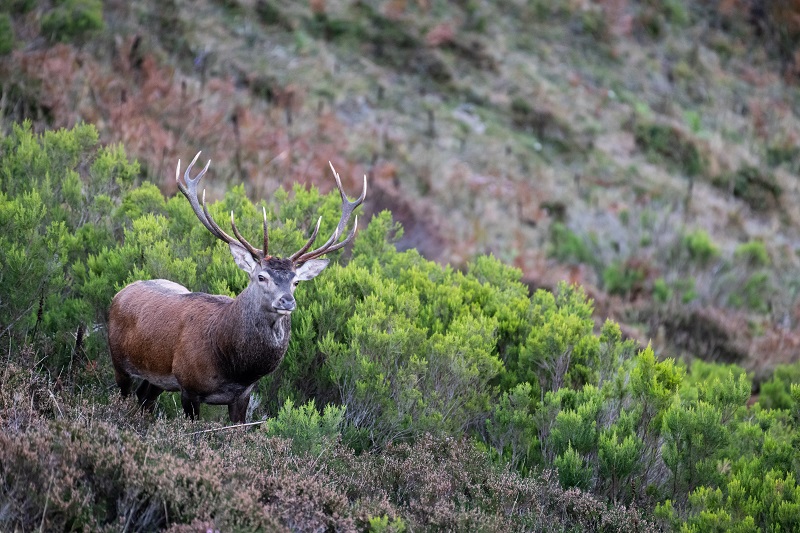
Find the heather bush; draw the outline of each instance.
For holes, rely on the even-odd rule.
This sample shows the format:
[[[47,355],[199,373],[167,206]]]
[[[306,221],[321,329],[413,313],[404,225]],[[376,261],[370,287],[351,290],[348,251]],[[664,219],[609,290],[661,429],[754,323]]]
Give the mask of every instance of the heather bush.
[[[100,30],[104,27],[102,8],[102,3],[97,0],[61,0],[55,3],[55,7],[43,15],[41,25],[42,33],[49,41],[70,41],[81,38],[92,32]]]
[[[441,529],[563,531],[653,531],[636,509],[608,505],[588,493],[560,488],[550,471],[525,477],[505,467],[493,465],[469,439],[423,435],[413,444],[390,445],[379,453],[354,454],[352,450],[335,443],[319,455],[296,452],[291,440],[269,437],[265,431],[227,430],[216,426],[198,434],[197,424],[179,420],[148,421],[119,412],[121,402],[94,406],[64,390],[52,393],[53,382],[32,371],[13,365],[3,370],[3,382],[17,386],[0,390],[0,492],[3,503],[0,525],[3,529],[189,530],[197,528],[227,530],[364,530],[382,524],[386,531]]]

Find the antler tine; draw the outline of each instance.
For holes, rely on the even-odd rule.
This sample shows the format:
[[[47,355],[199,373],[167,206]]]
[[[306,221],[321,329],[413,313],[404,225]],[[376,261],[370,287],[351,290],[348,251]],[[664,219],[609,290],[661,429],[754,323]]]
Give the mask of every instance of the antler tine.
[[[354,237],[357,231],[358,217],[359,216],[355,216],[354,221],[354,225],[353,227],[345,239],[335,244],[328,247],[320,253],[311,257],[306,258],[306,260],[318,257],[320,255],[326,254],[337,250],[343,247],[349,243]]]
[[[197,184],[208,169],[211,161],[209,160],[204,168],[195,178],[191,178],[190,173],[201,152],[198,152],[187,168],[184,174],[184,180],[186,184],[181,183],[180,174],[181,161],[179,158],[176,170],[176,181],[179,189],[189,202],[195,214],[208,231],[218,238],[225,239],[217,233],[212,225],[208,222],[198,201]]]
[[[267,208],[262,205],[261,208],[261,212],[264,213],[264,258],[270,257],[267,253],[267,249],[269,249],[269,231],[267,228]]]
[[[305,253],[311,246],[316,238],[321,224],[322,217],[319,217],[315,228],[310,237],[300,250],[291,255],[289,259],[295,261],[299,257]]]
[[[355,234],[357,222],[357,216],[353,229],[344,240],[338,243],[334,244],[343,232],[346,225],[355,208],[362,204],[366,196],[367,184],[367,179],[365,174],[364,179],[364,183],[361,195],[354,201],[350,202],[342,187],[341,180],[330,161],[329,164],[333,172],[340,195],[342,199],[342,214],[339,222],[333,234],[322,246],[308,253],[303,253],[310,243],[298,252],[292,255],[292,260],[296,263],[301,263],[339,249],[351,241]]]
[[[361,195],[353,202],[349,201],[346,194],[343,189],[339,174],[336,172],[331,162],[329,161],[330,167],[334,175],[338,190],[342,199],[342,216],[338,225],[337,226],[338,233],[341,235],[348,220],[355,208],[362,204],[365,198],[367,190],[367,177],[365,173],[364,178],[364,182]]]
[[[208,223],[211,227],[211,232],[219,238],[228,244],[237,240],[224,231],[220,227],[214,220],[210,214],[207,208],[205,200],[205,188],[202,195],[202,211]]]
[[[187,168],[184,174],[185,186],[180,179],[180,171],[181,161],[179,160],[176,169],[176,179],[179,189],[189,202],[196,216],[211,234],[228,244],[238,241],[256,260],[266,257],[266,246],[267,242],[266,229],[266,213],[264,213],[265,251],[263,255],[243,238],[235,224],[232,211],[231,222],[236,238],[232,237],[220,228],[208,211],[205,201],[205,188],[202,193],[202,206],[198,199],[197,186],[200,180],[209,169],[211,161],[209,160],[203,170],[195,177],[191,178],[191,170],[202,152],[198,152]]]
[[[235,224],[234,217],[234,213],[232,209],[231,214],[231,222],[232,228],[237,239],[250,253],[253,257],[257,259],[261,259],[261,252],[249,243],[240,233],[238,229]]]

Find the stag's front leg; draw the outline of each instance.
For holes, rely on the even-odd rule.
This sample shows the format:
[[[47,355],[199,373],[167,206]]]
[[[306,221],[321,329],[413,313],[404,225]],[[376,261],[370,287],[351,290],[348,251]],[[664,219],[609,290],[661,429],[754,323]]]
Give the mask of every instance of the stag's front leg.
[[[249,389],[247,392],[238,397],[238,398],[228,405],[229,416],[232,423],[245,423],[247,410],[249,405],[250,395]]]
[[[192,420],[199,418],[200,402],[198,396],[190,393],[185,389],[181,389],[181,402],[185,415]]]

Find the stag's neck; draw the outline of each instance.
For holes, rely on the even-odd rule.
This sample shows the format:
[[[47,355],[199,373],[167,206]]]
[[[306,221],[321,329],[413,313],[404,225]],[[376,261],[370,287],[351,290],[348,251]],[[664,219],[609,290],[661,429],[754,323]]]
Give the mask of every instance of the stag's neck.
[[[283,358],[289,343],[291,327],[291,316],[287,314],[279,314],[265,310],[249,286],[232,302],[223,318],[227,323],[227,334],[219,336],[221,340],[218,344],[218,355],[222,369],[229,379],[244,384],[248,384],[275,370]]]

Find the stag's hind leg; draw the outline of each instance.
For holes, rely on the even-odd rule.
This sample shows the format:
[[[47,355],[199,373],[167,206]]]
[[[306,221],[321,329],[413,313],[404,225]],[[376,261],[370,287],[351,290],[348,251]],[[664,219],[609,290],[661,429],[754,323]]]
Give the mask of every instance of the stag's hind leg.
[[[146,410],[152,412],[154,409],[155,402],[158,396],[165,390],[153,384],[146,380],[142,380],[136,391],[138,401],[142,411]]]
[[[190,393],[184,389],[181,389],[181,402],[185,415],[192,420],[199,418],[200,404],[199,398],[195,395]]]
[[[115,380],[117,384],[120,389],[121,394],[123,398],[127,398],[130,394],[132,386],[133,381],[130,375],[123,369],[114,364]]]

